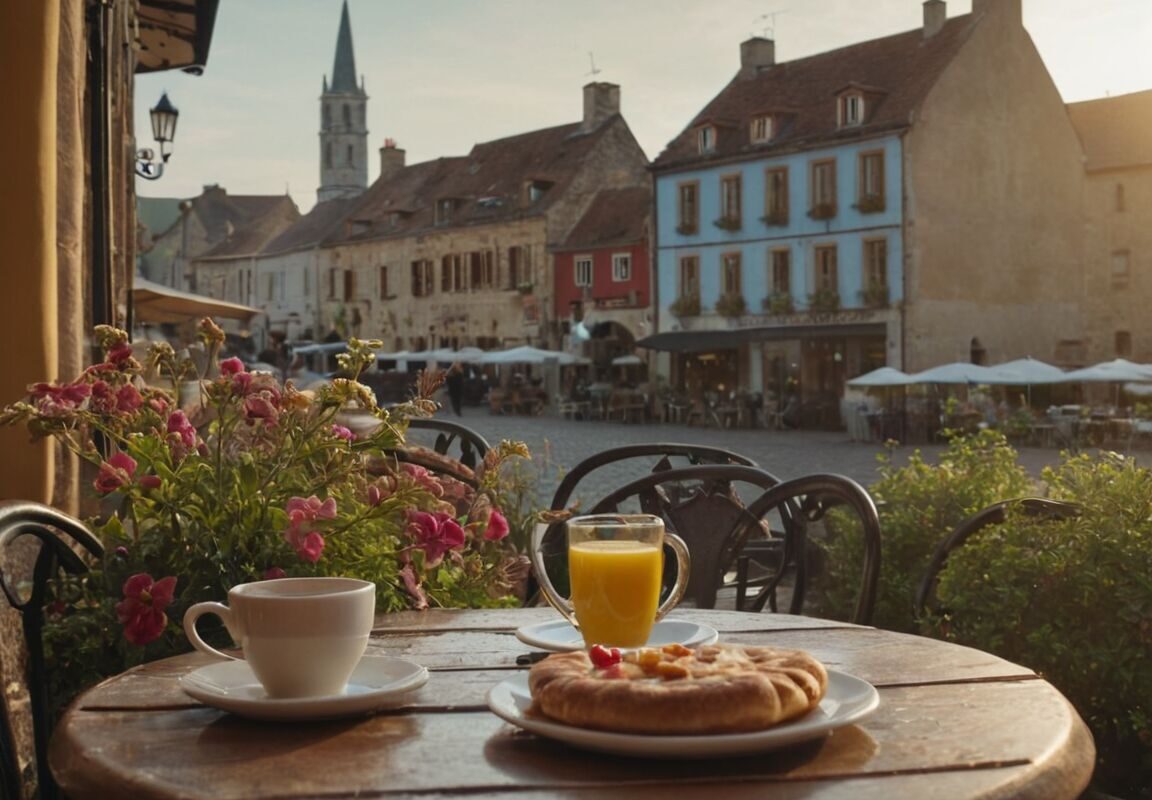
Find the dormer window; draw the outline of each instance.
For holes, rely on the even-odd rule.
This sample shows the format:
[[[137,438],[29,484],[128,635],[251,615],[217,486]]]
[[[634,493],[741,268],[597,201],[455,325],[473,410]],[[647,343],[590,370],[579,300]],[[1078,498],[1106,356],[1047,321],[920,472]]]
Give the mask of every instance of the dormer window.
[[[715,151],[716,143],[716,131],[714,126],[708,125],[698,129],[697,136],[698,152],[701,154],[711,153]]]
[[[844,94],[839,98],[838,109],[838,127],[846,127],[859,125],[863,123],[865,114],[865,106],[864,97],[858,93]]]
[[[435,210],[435,224],[439,225],[449,223],[452,219],[452,215],[456,205],[456,201],[452,198],[442,198],[436,201]]]
[[[750,139],[753,144],[762,143],[770,141],[775,134],[775,127],[774,118],[770,115],[763,115],[752,118],[750,128]]]
[[[524,182],[523,191],[523,197],[525,205],[533,205],[541,199],[549,188],[555,184],[551,181],[535,179]]]

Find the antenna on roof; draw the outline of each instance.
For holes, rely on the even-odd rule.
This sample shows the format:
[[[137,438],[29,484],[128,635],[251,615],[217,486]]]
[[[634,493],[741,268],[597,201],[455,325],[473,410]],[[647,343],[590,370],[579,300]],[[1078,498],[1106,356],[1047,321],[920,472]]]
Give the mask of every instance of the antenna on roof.
[[[595,66],[593,51],[588,52],[590,63],[590,71],[586,74],[594,77],[602,71]]]
[[[776,15],[787,12],[789,9],[785,8],[763,14],[756,18],[753,23],[755,27],[767,21],[763,28],[761,35],[765,38],[775,39]]]

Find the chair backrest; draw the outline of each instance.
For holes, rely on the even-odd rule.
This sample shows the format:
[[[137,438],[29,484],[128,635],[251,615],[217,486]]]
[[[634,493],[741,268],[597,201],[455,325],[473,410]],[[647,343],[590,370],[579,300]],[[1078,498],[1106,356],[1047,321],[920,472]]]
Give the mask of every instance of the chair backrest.
[[[0,585],[11,607],[20,612],[23,636],[27,650],[26,685],[28,689],[39,796],[43,800],[52,800],[58,793],[47,764],[47,746],[49,731],[48,707],[43,644],[44,605],[49,581],[59,568],[71,574],[83,574],[88,568],[77,552],[77,548],[95,558],[102,556],[104,548],[82,523],[55,509],[38,503],[18,501],[2,501],[0,505],[0,547],[7,553],[12,543],[24,536],[31,536],[41,542],[33,564],[30,583],[18,579],[7,571],[0,571]],[[22,798],[19,756],[13,735],[8,701],[5,705],[6,718],[0,726],[0,798]],[[29,586],[23,593],[17,587]]]
[[[450,421],[436,418],[413,417],[408,420],[409,430],[429,430],[437,432],[433,449],[441,455],[452,456],[469,468],[475,469],[491,447],[485,438],[468,426]],[[454,446],[459,450],[455,455],[451,451]]]
[[[1024,497],[998,502],[971,515],[954,528],[948,536],[938,544],[929,562],[915,597],[914,606],[916,617],[920,619],[939,610],[936,604],[936,591],[941,573],[946,566],[950,553],[974,535],[991,526],[1002,524],[1011,511],[1019,511],[1031,516],[1056,520],[1068,519],[1081,514],[1081,507],[1077,504],[1036,497]]]
[[[745,485],[745,493],[754,496],[780,480],[756,466],[754,460],[722,448],[676,443],[650,443],[612,448],[585,459],[568,472],[555,491],[549,508],[558,511],[567,509],[576,491],[592,485],[592,503],[580,509],[580,513],[596,513],[617,510],[621,504],[633,499],[644,512],[663,517],[666,527],[684,539],[692,555],[692,571],[686,595],[699,607],[714,607],[724,573],[744,540],[728,540],[734,531],[748,537],[751,527],[739,532],[737,523],[745,509],[736,486]],[[544,536],[545,561],[562,575],[565,561],[563,522],[552,523]],[[622,472],[628,476],[622,479],[604,477]]]
[[[770,488],[750,504],[747,510],[749,517],[760,520],[775,511],[779,512],[784,528],[784,553],[780,560],[782,568],[795,568],[790,613],[801,613],[806,590],[808,553],[808,525],[822,519],[832,507],[843,505],[853,511],[861,523],[864,548],[859,592],[851,621],[861,624],[871,624],[878,589],[881,559],[881,530],[876,505],[866,490],[855,481],[844,476],[832,474],[813,474],[782,482]],[[750,609],[760,611],[774,594],[778,580],[767,582],[752,601]]]

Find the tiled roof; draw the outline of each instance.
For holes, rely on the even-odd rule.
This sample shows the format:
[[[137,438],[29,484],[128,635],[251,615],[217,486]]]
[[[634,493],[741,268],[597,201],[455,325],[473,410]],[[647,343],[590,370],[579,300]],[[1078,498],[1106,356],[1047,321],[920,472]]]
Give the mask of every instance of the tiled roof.
[[[207,240],[214,243],[222,241],[249,222],[263,216],[284,202],[291,202],[287,195],[230,195],[222,188],[217,186],[206,187],[202,194],[192,199],[192,213],[198,218],[205,231]]]
[[[857,44],[747,73],[741,71],[697,116],[688,127],[676,137],[652,164],[656,170],[782,149],[806,148],[831,141],[860,137],[909,125],[914,111],[967,38],[974,22],[971,14],[949,19],[939,32],[926,38],[920,29]],[[859,88],[873,102],[863,124],[837,129],[837,95],[847,88]],[[766,144],[751,144],[750,120],[765,114],[779,114],[784,127],[776,137]],[[707,121],[726,127],[717,138],[716,151],[704,157],[697,152],[696,126]]]
[[[1085,151],[1085,169],[1092,171],[1151,165],[1152,158],[1152,90],[1069,104],[1067,110]]]
[[[283,196],[264,213],[243,223],[218,243],[205,252],[197,256],[197,260],[223,259],[254,255],[260,252],[288,226],[300,218],[299,212],[294,203],[289,197]]]
[[[612,125],[624,125],[622,118],[615,114],[591,132],[583,133],[580,122],[553,127],[475,145],[467,156],[444,158],[408,166],[375,182],[364,194],[359,205],[350,213],[348,229],[328,241],[388,237],[436,227],[435,207],[441,201],[451,202],[450,221],[441,226],[445,228],[501,221],[543,214],[557,198],[562,197],[590,151]],[[541,191],[539,198],[531,202],[526,199],[529,184],[535,184]]]
[[[648,185],[604,190],[597,193],[584,214],[574,227],[567,239],[559,249],[566,250],[629,244],[644,240],[647,235],[651,204],[651,191]]]
[[[309,212],[266,244],[261,251],[261,255],[274,255],[314,247],[335,231],[350,210],[360,198],[339,198],[316,203]]]

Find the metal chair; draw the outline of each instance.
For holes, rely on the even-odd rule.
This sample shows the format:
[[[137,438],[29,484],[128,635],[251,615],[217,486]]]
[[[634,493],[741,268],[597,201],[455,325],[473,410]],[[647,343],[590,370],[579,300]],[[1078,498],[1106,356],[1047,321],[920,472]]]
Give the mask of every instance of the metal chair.
[[[688,545],[692,558],[692,570],[686,595],[699,608],[715,607],[717,593],[741,550],[757,530],[755,525],[737,526],[737,522],[748,513],[737,487],[744,488],[744,494],[754,496],[779,483],[779,479],[756,466],[752,460],[722,448],[672,443],[633,445],[607,450],[582,461],[567,474],[554,493],[550,508],[557,511],[566,509],[578,487],[604,480],[604,475],[619,472],[635,476],[639,459],[656,459],[647,472],[612,489],[597,489],[598,499],[581,508],[579,513],[617,512],[622,504],[635,503],[641,511],[662,517],[668,529],[678,534]],[[563,586],[564,545],[563,522],[553,522],[544,535],[545,558],[553,584]],[[760,538],[767,542],[772,533],[765,530]],[[675,466],[677,459],[686,462],[684,466]]]
[[[971,515],[959,524],[936,548],[926,568],[925,574],[918,588],[914,602],[914,608],[917,619],[923,619],[926,615],[942,613],[936,602],[936,591],[941,573],[946,566],[950,553],[974,535],[991,526],[1002,524],[1012,512],[1021,512],[1032,517],[1055,520],[1064,520],[1079,516],[1082,510],[1078,504],[1035,497],[1025,497],[998,502]]]
[[[814,474],[786,481],[770,488],[748,506],[747,516],[756,521],[775,511],[779,512],[785,530],[783,540],[785,551],[781,558],[781,565],[774,576],[764,583],[750,605],[750,610],[761,611],[770,600],[774,600],[776,590],[787,569],[795,569],[789,613],[801,614],[806,591],[808,577],[808,525],[824,518],[832,506],[845,505],[854,512],[861,522],[864,541],[864,551],[859,592],[851,621],[861,624],[871,624],[878,588],[881,558],[881,535],[879,518],[875,504],[867,491],[851,478],[832,474]],[[738,529],[731,537],[736,538],[742,534]],[[738,596],[738,608],[743,598]]]
[[[491,447],[485,438],[468,426],[447,420],[435,418],[413,417],[408,420],[408,430],[429,430],[437,432],[433,448],[438,454],[450,456],[454,446],[459,450],[458,454],[454,456],[457,461],[474,470]]]
[[[76,549],[95,558],[103,556],[103,547],[81,522],[55,509],[35,502],[3,501],[0,505],[0,547],[7,553],[14,541],[30,535],[41,543],[32,566],[31,581],[15,580],[8,570],[0,571],[0,585],[11,607],[20,613],[27,654],[26,684],[29,696],[38,791],[41,800],[52,800],[59,795],[47,764],[47,746],[50,729],[43,644],[44,607],[49,581],[59,568],[73,575],[85,573],[88,568]],[[0,796],[5,800],[23,797],[19,757],[13,734],[7,696],[5,702],[5,724],[0,725]]]

